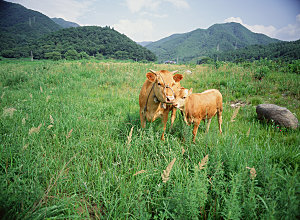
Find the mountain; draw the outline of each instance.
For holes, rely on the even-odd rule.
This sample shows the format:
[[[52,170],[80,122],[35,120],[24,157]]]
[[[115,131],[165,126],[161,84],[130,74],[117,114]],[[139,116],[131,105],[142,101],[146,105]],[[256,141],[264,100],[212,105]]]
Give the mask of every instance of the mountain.
[[[156,56],[151,51],[139,45],[124,35],[109,27],[83,26],[84,27],[66,28],[46,35],[25,46],[13,48],[7,54],[7,51],[3,51],[2,56],[7,57],[27,57],[31,50],[35,59],[45,59],[49,58],[49,54],[54,52],[64,57],[68,51],[72,51],[72,53],[84,53],[85,55],[119,59],[130,59],[140,61],[144,60],[151,61],[156,61]],[[13,54],[13,56],[9,55]]]
[[[216,24],[206,29],[199,29],[183,34],[175,34],[155,42],[146,45],[147,48],[157,55],[159,61],[178,59],[180,61],[186,62],[199,57],[206,56],[213,52],[220,51],[227,51],[245,47],[251,45],[267,45],[265,44],[280,42],[279,40],[268,37],[266,35],[254,33],[238,23],[227,23],[223,24]]]
[[[49,54],[54,53],[59,57],[64,57],[67,52],[84,56],[91,55],[89,56],[97,55],[103,57],[121,59],[145,60],[152,61],[156,60],[156,56],[152,52],[136,43],[124,35],[108,27],[71,27],[69,26],[78,26],[77,24],[58,18],[51,19],[43,14],[26,8],[21,5],[0,0],[0,54],[4,57],[11,58],[28,57],[32,51],[34,58],[39,59],[50,58]]]
[[[145,41],[141,42],[137,42],[138,44],[144,47],[150,44],[151,43],[153,42],[151,41]]]
[[[31,10],[26,8],[21,5],[0,0],[0,36],[1,42],[0,47],[0,51],[14,47],[17,45],[26,45],[30,41],[37,39],[45,34],[50,33],[54,31],[60,30],[62,27],[57,24],[48,17],[39,12]]]
[[[61,18],[51,18],[52,20],[53,21],[57,24],[64,28],[74,27],[78,27],[81,25],[76,24],[78,23],[67,21]]]

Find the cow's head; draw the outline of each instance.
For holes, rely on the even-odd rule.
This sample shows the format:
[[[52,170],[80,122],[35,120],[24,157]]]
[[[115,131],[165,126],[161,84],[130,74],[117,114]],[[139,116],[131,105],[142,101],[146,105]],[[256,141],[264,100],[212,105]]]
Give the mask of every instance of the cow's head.
[[[175,94],[176,94],[178,89],[178,85],[180,85],[180,81],[184,77],[180,74],[175,74],[177,71],[170,72],[165,70],[155,71],[150,69],[150,71],[146,75],[149,81],[154,83],[153,85],[153,89],[155,96],[159,102],[165,103],[167,104],[171,104],[174,102],[175,98]]]
[[[192,94],[192,92],[193,88],[190,89],[190,90],[183,87],[178,91],[178,92],[175,100],[173,105],[177,108],[181,110],[184,110],[184,106],[185,104],[186,98]]]

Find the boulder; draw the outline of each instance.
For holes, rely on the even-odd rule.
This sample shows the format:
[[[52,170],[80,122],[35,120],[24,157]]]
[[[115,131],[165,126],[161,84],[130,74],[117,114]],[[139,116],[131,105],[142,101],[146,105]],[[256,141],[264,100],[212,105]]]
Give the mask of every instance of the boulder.
[[[263,120],[263,119],[272,120],[277,124],[278,124],[287,128],[297,129],[298,125],[298,120],[287,108],[278,106],[274,104],[260,104],[256,107],[256,111],[258,118],[258,119]]]

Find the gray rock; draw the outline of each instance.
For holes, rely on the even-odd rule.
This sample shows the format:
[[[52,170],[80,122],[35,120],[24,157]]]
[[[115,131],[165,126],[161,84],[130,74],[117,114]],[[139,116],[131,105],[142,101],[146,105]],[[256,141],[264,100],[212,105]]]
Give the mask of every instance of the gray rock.
[[[256,111],[258,118],[258,119],[263,120],[263,119],[272,120],[277,124],[278,124],[287,128],[297,129],[298,125],[298,120],[287,108],[278,106],[274,104],[261,104],[256,107]]]

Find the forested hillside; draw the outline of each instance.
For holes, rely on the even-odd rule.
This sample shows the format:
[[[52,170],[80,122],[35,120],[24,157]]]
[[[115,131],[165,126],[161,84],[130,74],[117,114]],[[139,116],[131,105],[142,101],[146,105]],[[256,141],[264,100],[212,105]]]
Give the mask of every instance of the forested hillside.
[[[279,42],[279,40],[268,37],[266,35],[254,33],[249,30],[240,24],[236,23],[226,23],[224,24],[216,24],[207,29],[198,29],[188,33],[180,34],[176,34],[171,36],[152,43],[145,47],[149,49],[157,55],[159,61],[171,60],[175,60],[177,59],[182,62],[186,62],[198,57],[205,56],[213,52],[220,51],[225,51],[232,50],[236,48],[242,48],[247,46],[256,44],[263,45]]]
[[[1,41],[0,48],[0,55],[7,58],[12,58],[29,57],[32,52],[34,59],[52,59],[56,60],[64,58],[69,59],[89,58],[89,56],[95,56],[100,59],[106,58],[142,60],[152,61],[156,60],[156,56],[152,52],[136,43],[124,35],[108,27],[83,27],[63,29],[63,27],[78,26],[76,23],[66,21],[62,19],[52,19],[38,12],[26,8],[18,4],[11,3],[0,0],[0,37]]]
[[[95,56],[101,58],[130,59],[139,61],[144,60],[152,61],[156,60],[156,56],[152,52],[136,43],[124,35],[109,27],[83,26],[85,27],[69,28],[60,30],[47,35],[26,46],[21,47],[17,47],[9,51],[4,51],[1,56],[7,57],[11,54],[17,57],[28,57],[32,50],[35,59],[42,59],[46,58],[53,59],[67,58],[74,59],[85,58],[89,56]]]
[[[267,45],[254,45],[243,48],[237,50],[233,50],[220,52],[212,53],[209,57],[215,60],[224,61],[233,61],[231,62],[240,61],[249,61],[258,60],[264,58],[275,60],[281,60],[287,62],[289,62],[293,60],[300,59],[300,40],[296,41],[290,42],[285,42],[275,43]]]
[[[61,29],[62,27],[57,24],[48,17],[36,11],[31,10],[26,8],[21,5],[7,2],[2,0],[0,0],[0,36],[1,42],[0,47],[0,51],[4,50],[9,49],[18,45],[25,45],[29,42],[38,38],[48,33]]]

